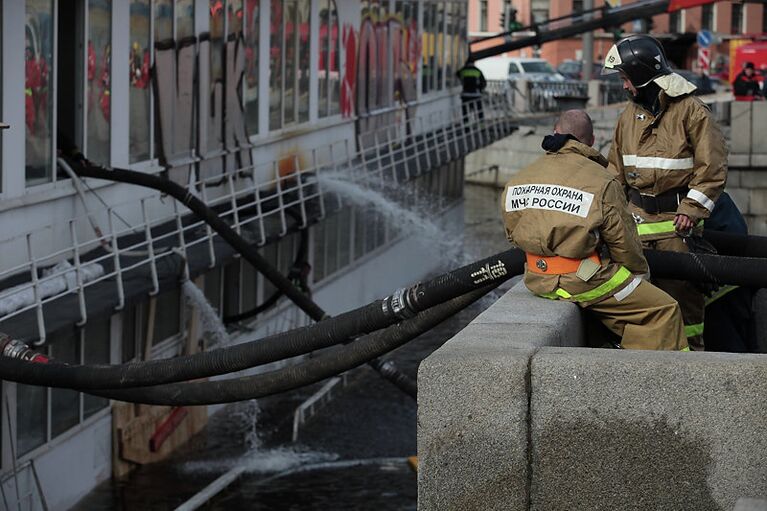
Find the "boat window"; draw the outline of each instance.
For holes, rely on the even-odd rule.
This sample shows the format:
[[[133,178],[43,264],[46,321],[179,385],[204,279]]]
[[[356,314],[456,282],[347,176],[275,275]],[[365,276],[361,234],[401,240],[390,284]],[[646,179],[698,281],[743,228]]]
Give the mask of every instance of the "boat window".
[[[458,5],[448,1],[445,5],[445,15],[446,21],[444,37],[445,45],[445,74],[448,88],[452,86],[455,78],[455,72],[453,68],[453,40],[452,36],[454,30],[453,26],[454,14],[453,15],[454,9],[452,9]]]
[[[272,242],[261,249],[261,253],[264,258],[271,266],[276,267],[279,259],[278,250],[278,245],[276,242]],[[263,287],[264,287],[263,294],[264,298],[268,299],[277,289],[272,283],[265,279]]]
[[[243,7],[242,0],[227,0],[227,33],[236,35],[241,33],[243,28]]]
[[[131,0],[130,9],[130,60],[129,119],[130,130],[129,139],[130,162],[146,161],[152,157],[152,99],[150,83],[150,71],[152,63],[152,56],[151,7],[150,0]]]
[[[109,165],[111,152],[110,148],[111,140],[110,132],[111,102],[111,20],[112,14],[111,1],[97,0],[89,0],[87,20],[88,28],[86,64],[86,108],[87,112],[86,125],[87,138],[84,147],[84,153],[90,161],[104,165]]]
[[[283,71],[283,55],[284,51],[282,34],[284,29],[282,2],[279,0],[271,0],[270,35],[270,46],[269,53],[270,57],[269,74],[269,102],[270,106],[269,113],[269,127],[271,131],[282,128],[282,93]]]
[[[270,41],[270,130],[276,130],[295,123],[306,122],[309,118],[310,26],[310,0],[272,0],[271,6]]]
[[[16,389],[16,425],[17,449],[16,454],[20,457],[47,442],[47,423],[48,389],[43,387],[17,384]]]
[[[283,19],[283,32],[284,36],[283,47],[283,67],[284,71],[283,94],[283,126],[296,122],[296,112],[297,92],[296,84],[298,64],[298,41],[300,28],[297,22],[298,18],[298,9],[299,1],[295,0],[284,0],[283,5],[284,12]]]
[[[58,436],[79,423],[80,417],[79,393],[73,390],[61,388],[50,388],[51,412],[51,438]],[[55,337],[51,343],[51,355],[55,360],[74,365],[78,364],[80,359],[79,338],[79,332],[72,331]]]
[[[26,4],[25,43],[25,174],[27,187],[69,178],[68,174],[57,167],[56,158],[62,156],[78,158],[82,154],[97,163],[110,164],[110,153],[111,69],[111,0],[82,0],[65,4],[67,8],[59,8],[59,0],[28,0]]]
[[[212,269],[205,274],[204,289],[205,297],[211,305],[216,311],[219,317],[221,316],[221,293],[222,289],[221,285],[222,273],[222,269],[218,267]]]
[[[434,39],[432,17],[432,8],[431,4],[425,4],[423,10],[423,24],[422,47],[423,56],[422,69],[422,93],[425,94],[431,91],[432,85],[432,76],[434,72],[433,60],[434,56]]]
[[[68,389],[31,386],[18,384],[16,388],[16,425],[17,457],[21,457],[38,447],[79,425],[87,418],[108,407],[109,403],[108,399],[88,395]],[[108,364],[110,360],[110,316],[89,321],[85,328],[55,333],[47,338],[47,348],[36,348],[41,352],[49,355],[58,361],[74,364]]]
[[[176,0],[175,13],[175,36],[176,40],[180,40],[184,38],[195,36],[195,25],[194,0]]]
[[[248,1],[246,5],[244,25],[245,59],[245,75],[244,96],[247,132],[252,135],[258,133],[259,127],[258,89],[259,77],[259,8],[260,2],[254,1]]]
[[[352,222],[352,216],[348,210],[344,210],[339,213],[339,241],[338,264],[339,269],[347,267],[351,262],[351,258]]]
[[[155,0],[154,11],[154,40],[158,42],[174,39],[173,24],[174,20],[173,5],[173,0]]]
[[[435,90],[440,90],[444,89],[444,82],[443,78],[444,66],[445,42],[444,37],[445,17],[445,3],[439,2],[437,5],[437,16],[436,18],[437,24],[435,28],[435,33],[438,34],[436,51],[437,51],[437,64]]]
[[[107,315],[106,317],[95,318],[89,321],[86,326],[82,338],[82,343],[83,363],[88,365],[95,364],[110,364],[110,319]],[[87,394],[82,394],[83,404],[83,420],[93,415],[97,412],[109,406],[109,401],[108,399]]]
[[[181,321],[182,317],[181,310],[181,296],[179,287],[156,296],[157,301],[154,325],[154,329],[153,344],[158,344],[175,336],[181,331]]]
[[[335,214],[325,219],[326,229],[326,265],[325,274],[330,275],[337,272],[339,269],[338,259],[339,253],[339,242],[341,236],[339,232],[340,224],[340,214]]]
[[[26,7],[25,42],[25,119],[26,129],[25,144],[26,164],[25,173],[27,186],[48,182],[53,179],[53,148],[52,139],[54,135],[53,120],[54,102],[53,71],[55,5],[53,0],[27,0]]]
[[[139,342],[141,335],[138,333],[142,331],[139,320],[141,312],[140,310],[143,304],[134,305],[126,307],[122,315],[122,337],[121,341],[122,351],[121,357],[123,364],[135,359],[141,348]]]
[[[326,252],[327,246],[325,234],[327,221],[322,220],[312,227],[313,233],[313,250],[312,273],[312,278],[315,283],[323,280],[326,276],[325,269]]]
[[[334,0],[320,0],[320,48],[318,81],[319,79],[318,117],[324,117],[340,113],[339,99],[340,93],[339,59],[340,53],[340,35],[336,5]]]
[[[259,272],[248,262],[242,258],[242,273],[241,284],[242,304],[241,308],[243,312],[248,311],[254,308],[259,304],[258,291]]]

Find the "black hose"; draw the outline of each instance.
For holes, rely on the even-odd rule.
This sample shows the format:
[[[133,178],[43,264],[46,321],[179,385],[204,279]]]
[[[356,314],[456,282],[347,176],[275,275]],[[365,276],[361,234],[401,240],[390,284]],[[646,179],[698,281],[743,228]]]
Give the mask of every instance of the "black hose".
[[[760,258],[750,258],[716,255],[673,252],[653,250],[645,250],[645,255],[649,264],[652,277],[691,281],[713,283],[719,285],[734,285],[758,288],[767,287],[767,260]]]
[[[425,305],[429,307],[486,286],[490,282],[499,284],[523,271],[524,254],[518,250],[510,250],[460,268],[425,283],[417,285],[388,297],[314,324],[254,341],[191,355],[112,366],[106,365],[88,365],[72,366],[59,363],[35,364],[0,356],[0,374],[4,380],[27,384],[52,386],[82,390],[111,389],[150,386],[225,374],[296,356],[349,341],[358,335],[380,330],[426,309],[409,309],[404,306],[402,297],[411,294],[419,296],[418,307]],[[446,288],[438,287],[434,281],[440,281]]]
[[[121,169],[115,169],[107,170],[103,168],[91,165],[84,165],[79,162],[73,162],[72,167],[79,176],[88,177],[131,184],[151,188],[171,196],[183,204],[221,236],[226,241],[247,261],[313,319],[318,322],[326,316],[325,312],[313,301],[296,288],[291,282],[258,253],[257,249],[238,234],[208,206],[182,186],[172,181],[154,175]]]
[[[408,377],[402,372],[397,369],[393,361],[389,360],[382,360],[379,358],[368,362],[381,376],[414,399],[417,399],[417,385],[416,380]]]
[[[304,229],[300,231],[300,242],[296,257],[287,278],[292,282],[299,281],[296,285],[305,293],[310,297],[310,291],[306,279],[304,268],[308,268],[308,262],[306,261],[308,253],[308,241],[309,237],[308,230]],[[246,311],[236,314],[222,317],[224,324],[229,324],[243,321],[254,317],[273,307],[284,294],[281,289],[277,289],[262,303]]]
[[[95,395],[122,401],[155,405],[180,406],[207,405],[240,401],[258,398],[283,392],[314,383],[357,367],[395,349],[434,327],[468,306],[502,283],[495,282],[420,313],[415,317],[363,337],[340,350],[323,354],[292,366],[248,377],[230,380],[172,384],[148,388],[90,392]]]
[[[226,325],[243,321],[257,316],[274,306],[284,294],[281,290],[276,290],[262,303],[247,311],[238,314],[225,316],[222,319],[223,323]]]
[[[710,242],[716,249],[719,254],[723,255],[758,258],[767,258],[767,237],[761,236],[735,234],[721,231],[709,230],[704,230],[704,239]]]
[[[430,307],[440,297],[452,298],[477,288],[490,278],[494,282],[502,282],[509,276],[520,273],[524,256],[519,250],[510,250],[438,277],[430,281],[319,323],[259,340],[188,356],[127,364],[119,366],[69,366],[62,364],[33,364],[0,356],[0,373],[5,380],[36,385],[47,385],[85,390],[92,389],[123,388],[156,385],[228,373],[302,354],[348,341],[359,334],[375,331],[390,325],[403,315],[412,315],[410,308],[404,307],[410,295],[418,306]],[[653,277],[758,287],[767,287],[767,260],[763,259],[645,250]],[[501,276],[498,261],[506,274]]]

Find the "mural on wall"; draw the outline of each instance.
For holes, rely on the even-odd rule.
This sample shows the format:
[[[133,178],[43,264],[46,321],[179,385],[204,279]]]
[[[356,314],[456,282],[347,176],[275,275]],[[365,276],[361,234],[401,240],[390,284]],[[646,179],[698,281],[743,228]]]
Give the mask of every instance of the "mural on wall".
[[[207,34],[200,37],[199,46],[195,37],[188,37],[177,43],[173,39],[157,43],[153,78],[156,89],[160,154],[162,163],[169,168],[169,177],[183,185],[188,183],[194,155],[199,154],[203,160],[200,165],[200,177],[205,178],[251,165],[250,145],[245,123],[241,85],[245,70],[245,51],[242,37],[231,38],[224,44],[216,44]],[[220,74],[211,68],[211,61],[221,63]]]
[[[417,71],[421,57],[421,38],[418,32],[417,2],[396,2],[397,12],[390,12],[376,1],[363,1],[362,6],[356,69],[356,108],[358,116],[358,133],[366,133],[401,121],[407,128],[407,121],[414,113],[410,104],[417,100]],[[347,73],[344,78],[344,85],[349,76],[349,49],[346,43],[347,31],[345,25],[344,35],[347,63]]]
[[[353,26],[349,24],[344,24],[342,35],[342,40],[345,58],[345,63],[340,93],[341,113],[343,117],[351,117],[354,113],[354,100],[356,96],[356,88],[357,42],[357,34]]]

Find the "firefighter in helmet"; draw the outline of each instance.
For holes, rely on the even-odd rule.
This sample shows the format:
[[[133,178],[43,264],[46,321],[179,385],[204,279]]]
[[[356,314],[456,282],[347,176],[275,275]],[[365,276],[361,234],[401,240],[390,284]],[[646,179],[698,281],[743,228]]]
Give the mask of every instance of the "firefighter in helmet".
[[[594,141],[592,120],[583,110],[568,110],[559,117],[553,134],[545,137],[541,146],[548,153],[514,176],[506,185],[502,199],[502,210],[507,239],[528,254],[524,282],[531,292],[545,298],[571,301],[594,314],[612,331],[621,337],[621,347],[633,349],[688,350],[678,303],[667,294],[642,278],[649,271],[633,221],[630,215],[622,186],[606,169],[607,161],[592,145]]]
[[[631,100],[618,121],[609,155],[609,168],[626,189],[630,209],[644,247],[681,252],[697,251],[703,244],[701,237],[703,222],[710,214],[726,183],[727,171],[726,144],[720,128],[705,104],[693,95],[695,86],[671,70],[661,44],[649,35],[634,35],[616,42],[605,57],[603,73],[620,73],[624,88]],[[655,283],[678,301],[682,310],[687,338],[693,348],[702,349],[704,326],[704,295],[698,285],[685,281],[658,279]]]

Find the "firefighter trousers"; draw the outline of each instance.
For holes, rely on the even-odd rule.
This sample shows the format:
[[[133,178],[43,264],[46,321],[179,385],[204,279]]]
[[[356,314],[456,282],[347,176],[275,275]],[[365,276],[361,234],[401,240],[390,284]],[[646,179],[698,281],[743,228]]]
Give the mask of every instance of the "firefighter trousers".
[[[667,279],[652,279],[653,284],[667,293],[680,304],[685,332],[689,346],[695,350],[703,350],[704,346],[703,334],[704,326],[705,295],[695,285],[688,281]],[[676,236],[672,238],[643,242],[643,247],[652,249],[688,253],[689,249],[683,238]]]
[[[665,350],[682,350],[688,346],[685,336],[681,313],[678,303],[665,292],[642,279],[634,290],[627,295],[620,292],[608,299],[583,307],[596,316],[609,329],[621,337],[621,347],[628,349]]]

